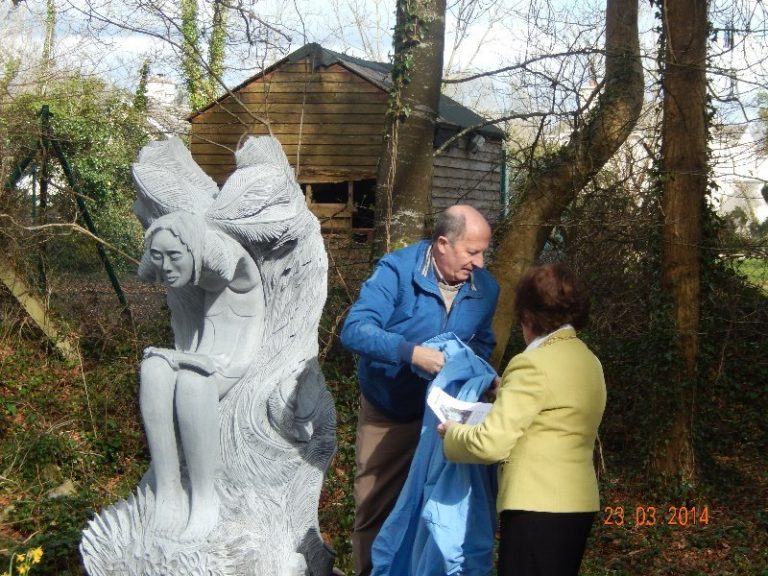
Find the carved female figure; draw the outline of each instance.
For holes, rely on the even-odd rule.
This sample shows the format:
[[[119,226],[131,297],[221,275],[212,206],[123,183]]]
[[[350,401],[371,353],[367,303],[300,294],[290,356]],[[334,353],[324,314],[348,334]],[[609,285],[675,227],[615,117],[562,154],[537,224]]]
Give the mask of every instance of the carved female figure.
[[[161,282],[168,287],[168,298],[176,349],[148,347],[141,366],[140,405],[152,460],[150,477],[156,500],[154,531],[159,535],[187,542],[203,540],[217,524],[219,507],[214,482],[219,456],[218,402],[246,372],[261,342],[264,323],[264,297],[258,268],[246,250],[236,241],[206,224],[202,217],[179,210],[156,219],[145,233],[146,250],[139,272],[142,277]],[[182,484],[181,465],[182,456],[186,463],[189,477],[188,494]]]

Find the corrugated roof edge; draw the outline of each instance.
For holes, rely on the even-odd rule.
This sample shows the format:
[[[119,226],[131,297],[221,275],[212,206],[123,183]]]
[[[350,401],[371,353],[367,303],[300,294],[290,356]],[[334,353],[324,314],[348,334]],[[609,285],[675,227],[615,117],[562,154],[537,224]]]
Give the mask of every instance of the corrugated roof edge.
[[[316,43],[310,43],[305,45],[271,65],[261,72],[249,78],[230,90],[230,92],[236,92],[248,84],[272,72],[286,63],[299,61],[310,55],[315,55],[315,68],[326,68],[338,63],[385,91],[389,90],[389,74],[391,70],[391,64],[371,61],[343,54],[327,49]],[[504,137],[504,132],[495,125],[482,125],[489,121],[470,109],[441,93],[440,99],[438,123],[453,126],[459,129],[463,129],[474,126],[481,126],[475,131],[493,138],[500,139]],[[229,95],[224,94],[209,104],[187,116],[188,122]],[[358,67],[370,70],[374,74],[364,74]]]

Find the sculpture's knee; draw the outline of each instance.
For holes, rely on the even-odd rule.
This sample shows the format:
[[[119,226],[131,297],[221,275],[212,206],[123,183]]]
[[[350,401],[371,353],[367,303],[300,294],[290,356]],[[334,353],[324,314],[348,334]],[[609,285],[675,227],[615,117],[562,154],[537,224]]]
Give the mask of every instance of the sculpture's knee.
[[[141,361],[140,371],[140,375],[142,386],[145,382],[148,384],[160,378],[167,378],[168,374],[173,372],[173,370],[165,359],[159,356],[150,356]]]
[[[172,408],[172,402],[175,384],[175,372],[163,358],[153,356],[143,360],[140,369],[140,391],[139,398],[142,414],[145,420],[157,417],[164,418],[169,408]]]
[[[186,398],[211,398],[215,397],[216,401],[218,400],[218,388],[209,378],[191,370],[180,370],[177,375],[176,388],[177,401]]]

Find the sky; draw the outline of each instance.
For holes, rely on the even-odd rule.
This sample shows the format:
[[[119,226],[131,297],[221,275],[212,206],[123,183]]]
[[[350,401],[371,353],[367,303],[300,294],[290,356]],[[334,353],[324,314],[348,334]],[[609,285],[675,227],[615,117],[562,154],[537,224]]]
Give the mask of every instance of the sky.
[[[391,51],[391,36],[395,18],[393,0],[260,0],[253,4],[253,14],[273,26],[276,31],[263,33],[250,49],[240,43],[242,35],[235,38],[239,48],[230,52],[231,75],[252,73],[265,59],[273,61],[307,42],[317,42],[329,48],[361,57],[386,61]],[[130,86],[130,71],[120,71],[121,66],[134,66],[146,56],[154,57],[160,67],[171,58],[173,50],[166,42],[150,35],[167,36],[161,19],[152,19],[146,12],[128,11],[124,3],[98,0],[90,18],[85,0],[56,0],[59,7],[56,51],[57,59],[108,73],[115,81]],[[447,74],[495,68],[511,63],[510,57],[524,50],[529,31],[521,21],[530,13],[529,3],[512,0],[458,0],[451,3],[447,20],[446,55]],[[8,0],[0,0],[0,34],[5,48],[32,55],[41,51],[43,33],[41,23],[45,8],[44,0],[25,0],[14,9]],[[143,29],[146,33],[99,25],[97,17],[122,18],[127,26]],[[575,4],[582,15],[595,11],[591,0],[583,0]],[[279,45],[280,50],[270,48],[265,55],[264,40]],[[560,1],[569,12],[574,7]],[[98,34],[99,42],[94,42],[94,31]]]
[[[446,28],[444,77],[450,79],[511,65],[536,55],[602,47],[604,0],[449,0]],[[386,61],[390,58],[395,0],[243,0],[253,19],[265,25],[254,26],[250,44],[243,33],[242,19],[234,19],[225,82],[233,87],[306,42],[317,42],[328,48],[363,58]],[[160,18],[157,13],[136,7],[151,3],[137,0],[56,0],[58,15],[54,59],[61,68],[76,68],[106,78],[125,90],[135,90],[141,65],[147,57],[152,61],[152,72],[181,83],[177,44],[179,35],[173,20]],[[711,87],[720,120],[732,124],[754,120],[758,114],[758,94],[768,92],[768,66],[764,61],[768,20],[761,0],[711,0],[713,25],[712,64]],[[446,84],[444,92],[485,115],[505,115],[512,111],[525,112],[549,106],[554,97],[563,110],[574,110],[585,92],[600,76],[600,58],[594,56],[545,61],[537,64],[535,73],[514,73],[462,84]],[[41,53],[46,0],[24,0],[15,7],[9,0],[0,0],[0,67],[10,55],[22,56],[22,67],[31,70]],[[653,91],[658,24],[647,1],[640,2],[640,33],[649,94]],[[167,11],[176,10],[176,0],[152,0]],[[721,30],[726,24],[752,33],[728,33]],[[211,21],[201,1],[201,22]],[[107,20],[120,21],[122,26],[106,24]],[[587,62],[598,67],[591,75]],[[540,75],[557,77],[557,84]]]

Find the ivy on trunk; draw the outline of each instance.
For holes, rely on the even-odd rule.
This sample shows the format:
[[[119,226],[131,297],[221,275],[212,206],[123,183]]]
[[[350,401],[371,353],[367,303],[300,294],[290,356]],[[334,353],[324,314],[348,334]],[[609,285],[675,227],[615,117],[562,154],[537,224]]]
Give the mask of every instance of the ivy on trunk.
[[[392,86],[385,128],[385,142],[380,159],[377,178],[374,244],[374,257],[424,238],[425,216],[431,212],[434,127],[438,112],[442,74],[446,3],[442,0],[398,0],[394,44],[395,51],[392,72]]]

